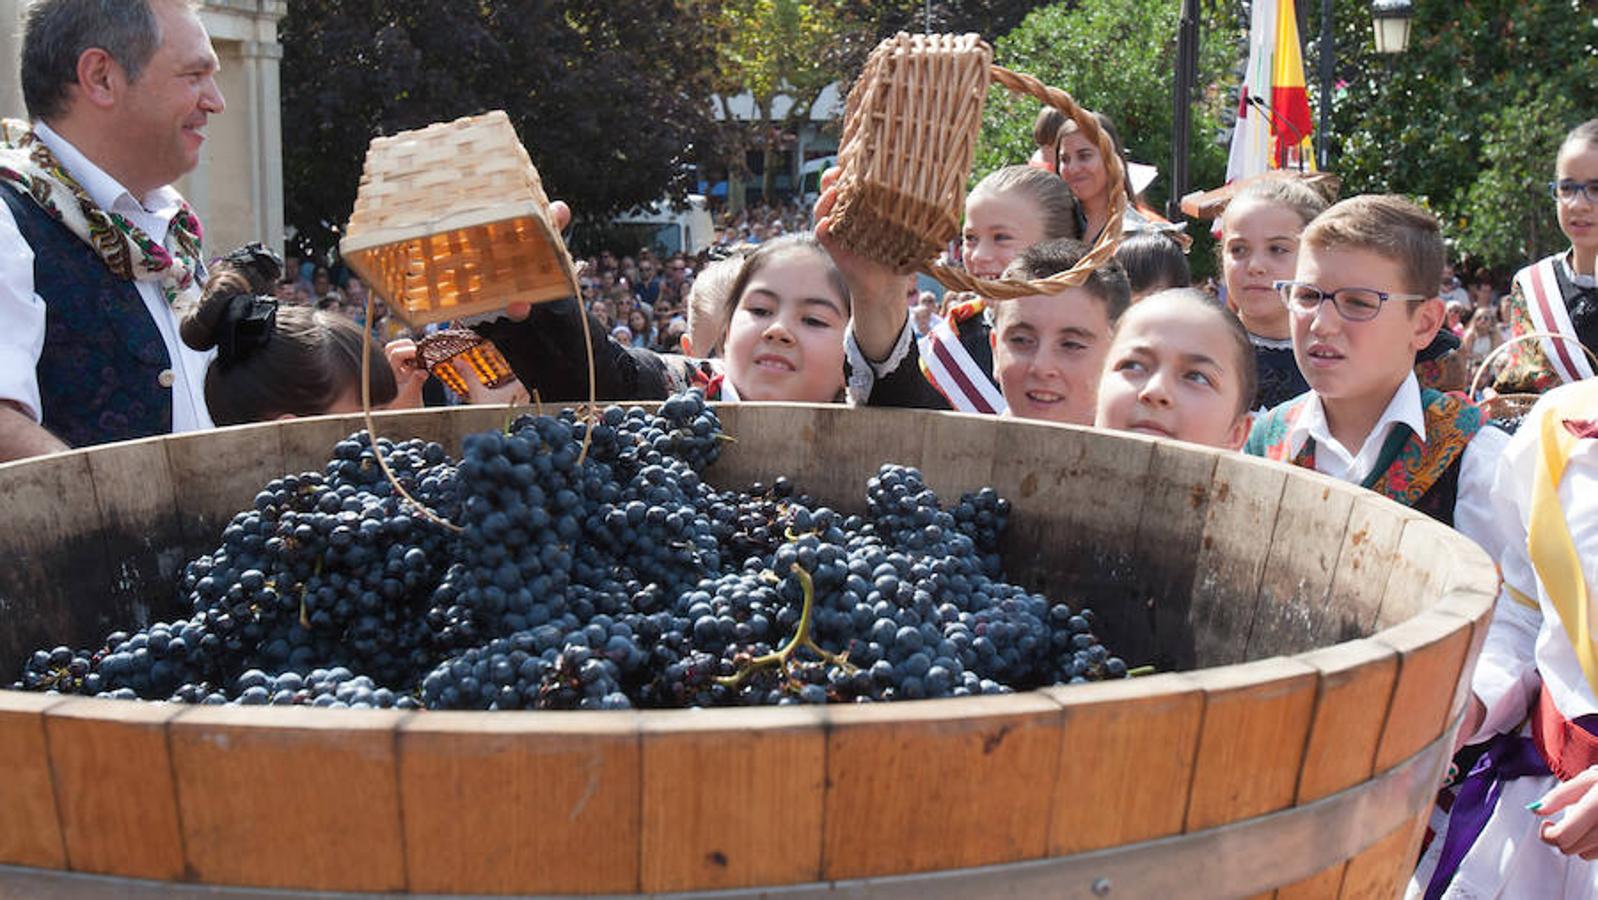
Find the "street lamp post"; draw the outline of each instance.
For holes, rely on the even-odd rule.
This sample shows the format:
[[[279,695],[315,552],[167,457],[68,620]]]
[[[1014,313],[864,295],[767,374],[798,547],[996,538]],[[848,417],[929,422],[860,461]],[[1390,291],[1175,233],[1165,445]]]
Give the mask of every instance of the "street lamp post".
[[[1181,217],[1180,200],[1188,192],[1190,179],[1188,146],[1191,127],[1191,109],[1193,89],[1196,81],[1199,34],[1199,0],[1183,0],[1178,41],[1173,110],[1171,192],[1167,205],[1167,217],[1176,222]]]
[[[1333,0],[1322,0],[1318,66],[1320,79],[1320,122],[1316,134],[1316,163],[1321,172],[1329,168],[1329,145],[1331,100],[1333,85],[1335,54],[1335,37],[1333,29]]]
[[[1320,106],[1320,123],[1316,137],[1317,148],[1316,153],[1318,167],[1324,171],[1330,164],[1329,154],[1330,116],[1335,57],[1335,42],[1333,30],[1333,0],[1322,0],[1321,34],[1319,41]],[[1377,52],[1388,55],[1402,53],[1407,47],[1414,6],[1412,0],[1373,0],[1370,6]]]
[[[1396,54],[1404,52],[1407,47],[1414,10],[1412,0],[1374,0],[1372,6],[1375,34],[1375,46],[1378,53],[1387,54]]]

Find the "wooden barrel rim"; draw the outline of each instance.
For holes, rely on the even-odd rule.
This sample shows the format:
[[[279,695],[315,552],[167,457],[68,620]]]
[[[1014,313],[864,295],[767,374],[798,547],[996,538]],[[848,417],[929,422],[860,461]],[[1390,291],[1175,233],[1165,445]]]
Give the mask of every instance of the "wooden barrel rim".
[[[1247,823],[1329,808],[1327,800],[1371,792],[1416,767],[1456,726],[1468,694],[1468,654],[1479,649],[1494,600],[1491,564],[1458,535],[1411,511],[1322,477],[1261,462],[1134,437],[1114,438],[1070,427],[1007,423],[1025,428],[1058,428],[1049,445],[1065,455],[1144,456],[1152,478],[1160,465],[1191,459],[1213,488],[1257,472],[1265,481],[1254,500],[1268,503],[1274,486],[1346,504],[1352,522],[1385,522],[1385,582],[1371,590],[1366,636],[1297,653],[1136,679],[993,697],[822,708],[719,709],[625,713],[416,713],[126,704],[0,691],[0,765],[7,761],[8,734],[105,727],[150,734],[160,754],[195,753],[220,740],[352,742],[384,755],[383,771],[399,771],[417,741],[487,747],[497,742],[606,742],[635,747],[646,770],[652,740],[705,748],[736,734],[770,742],[827,776],[813,785],[820,872],[834,883],[916,876],[907,873],[1108,858],[1146,845],[1170,848]],[[1283,692],[1294,697],[1295,728],[1307,736],[1286,801],[1263,800],[1255,808],[1199,805],[1199,796],[1223,797],[1233,783],[1177,784],[1194,797],[1185,819],[1125,840],[1072,845],[1055,824],[1034,826],[1041,842],[1020,856],[978,847],[968,865],[932,866],[919,856],[872,870],[832,854],[833,827],[819,818],[823,801],[832,810],[835,742],[896,732],[923,741],[960,734],[1009,754],[1017,739],[1040,747],[1072,737],[1071,722],[1084,732],[1142,727],[1162,709],[1182,710],[1180,766],[1163,776],[1187,778],[1227,755],[1225,716],[1249,717]],[[0,467],[0,485],[23,465],[60,482],[95,478],[117,454],[202,481],[232,454],[253,455],[267,471],[275,461],[325,458],[327,445],[356,428],[352,416],[230,428],[211,435],[156,439]],[[383,432],[444,441],[505,422],[505,409],[461,408],[437,412],[384,414]],[[776,417],[818,442],[828,440],[841,409],[785,404],[747,404],[723,409],[724,418],[755,424]],[[171,868],[134,872],[107,863],[104,872],[210,884],[260,884],[193,868],[192,855],[205,852],[176,835],[200,827],[174,806]],[[1347,724],[1335,716],[1359,709],[1372,756],[1340,766],[1320,740]],[[910,413],[928,429],[903,439],[958,436],[968,421],[957,414]],[[964,454],[992,453],[1004,434],[989,427],[969,446],[939,445],[939,465],[957,464]],[[402,848],[414,842],[402,787],[390,783],[392,808],[390,843]],[[647,891],[722,888],[727,884],[691,884],[645,871],[633,883]],[[164,803],[190,802],[196,783],[173,755],[172,778]],[[84,869],[84,860],[63,855],[70,836],[32,857],[46,867]],[[402,858],[399,879],[360,889],[426,891]],[[54,737],[41,751],[45,786],[60,779]],[[1069,783],[1063,772],[1043,771],[1045,796]],[[0,864],[17,861],[0,824]],[[74,798],[57,783],[47,813]],[[1036,807],[1043,817],[1059,816],[1059,804],[1044,797]],[[769,885],[810,884],[801,869]],[[1406,821],[1426,811],[1419,802],[1392,813]],[[1261,590],[1273,581],[1265,555],[1258,558]],[[1376,853],[1379,828],[1354,850]],[[174,485],[176,492],[205,490],[205,484]],[[637,838],[647,846],[652,834],[640,824]],[[802,454],[797,439],[782,453]],[[1381,851],[1397,859],[1406,848]]]
[[[1430,801],[1438,775],[1449,756],[1456,721],[1450,730],[1393,769],[1351,789],[1310,804],[1211,829],[1090,853],[959,870],[793,885],[780,890],[784,898],[831,898],[841,893],[878,900],[938,900],[968,897],[1002,883],[1012,895],[1237,897],[1252,895],[1304,877],[1368,848],[1389,831],[1406,825],[1407,810]],[[284,897],[280,890],[258,895],[248,889],[192,884],[180,885],[0,865],[0,894],[10,890],[46,898],[57,896],[91,900],[125,896],[141,888],[178,889],[193,896]],[[730,900],[771,896],[769,887],[717,892]],[[375,896],[369,893],[316,893],[331,900]],[[388,894],[379,896],[443,897],[488,896],[454,894]],[[664,898],[702,896],[694,893],[657,895]]]

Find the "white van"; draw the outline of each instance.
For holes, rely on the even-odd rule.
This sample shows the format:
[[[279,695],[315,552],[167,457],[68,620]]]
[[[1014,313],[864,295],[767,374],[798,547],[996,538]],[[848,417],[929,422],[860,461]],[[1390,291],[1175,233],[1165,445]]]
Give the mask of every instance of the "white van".
[[[710,246],[714,240],[714,225],[705,196],[690,193],[680,205],[668,200],[657,201],[649,207],[615,217],[610,223],[613,228],[625,229],[637,239],[626,242],[625,246],[650,246],[662,257],[681,252],[692,256]]]
[[[799,192],[803,203],[807,209],[813,206],[820,194],[820,180],[823,173],[829,168],[836,165],[837,155],[829,155],[807,161],[800,166],[799,174],[800,180]]]

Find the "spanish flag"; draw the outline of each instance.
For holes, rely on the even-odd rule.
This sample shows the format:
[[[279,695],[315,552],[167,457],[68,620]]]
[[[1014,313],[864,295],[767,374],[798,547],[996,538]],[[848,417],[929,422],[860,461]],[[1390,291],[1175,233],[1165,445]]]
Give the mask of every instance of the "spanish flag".
[[[1279,0],[1273,68],[1271,103],[1275,113],[1273,120],[1273,168],[1297,168],[1296,162],[1302,159],[1310,170],[1314,168],[1310,138],[1313,127],[1307,96],[1294,0]]]
[[[1307,99],[1294,0],[1257,0],[1252,4],[1248,62],[1240,95],[1227,173],[1228,182],[1256,175],[1270,169],[1315,170],[1311,145],[1313,125]]]

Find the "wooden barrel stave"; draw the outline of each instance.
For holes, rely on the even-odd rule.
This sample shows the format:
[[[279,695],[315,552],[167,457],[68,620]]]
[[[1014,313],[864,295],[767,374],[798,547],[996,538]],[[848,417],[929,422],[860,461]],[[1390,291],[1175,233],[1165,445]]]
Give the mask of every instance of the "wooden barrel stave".
[[[1190,674],[1205,692],[1205,710],[1187,806],[1185,830],[1192,832],[1280,810],[1292,804],[1314,707],[1318,675],[1315,669],[1296,659],[1281,657],[1198,671]]]
[[[1295,804],[1302,805],[1349,788],[1370,778],[1376,771],[1376,756],[1398,676],[1399,658],[1393,647],[1377,639],[1360,639],[1301,655],[1298,659],[1319,672],[1315,709],[1295,796]]]
[[[746,709],[737,715],[704,715],[654,711],[643,713],[639,721],[642,755],[640,889],[645,893],[750,887],[815,881],[822,877],[826,789],[832,758],[825,710],[817,708]]]
[[[642,794],[640,714],[556,712],[511,716],[496,712],[441,712],[408,717],[399,728],[400,782],[408,888],[419,893],[631,893],[639,890]],[[464,799],[471,798],[474,815],[462,815]],[[595,865],[596,847],[605,849],[603,865]]]
[[[61,697],[0,690],[0,772],[6,773],[0,780],[0,808],[7,811],[0,819],[0,863],[54,869],[67,868],[67,863],[45,733],[44,711],[65,702]]]
[[[406,884],[397,773],[397,728],[410,714],[392,710],[278,709],[269,720],[250,707],[192,707],[167,724],[189,879],[215,884],[356,891],[401,891]]]
[[[1171,797],[1185,797],[1192,782],[1198,740],[1205,709],[1204,688],[1185,673],[1169,673],[1128,681],[1104,682],[1041,691],[1065,708],[1059,771],[1055,780],[1048,848],[1048,856],[1068,856],[1182,833],[1186,803],[1173,803]]]
[[[1249,659],[1275,654],[1292,653],[1323,645],[1328,634],[1347,640],[1362,634],[1340,605],[1330,602],[1330,592],[1352,506],[1353,494],[1335,490],[1329,480],[1318,478],[1287,478],[1282,494],[1244,654]]]
[[[1185,671],[1198,667],[1196,649],[1192,641],[1198,558],[1214,493],[1217,467],[1224,454],[1205,448],[1192,453],[1191,448],[1158,441],[1152,453],[1144,501],[1137,528],[1133,552],[1142,563],[1132,587],[1132,600],[1153,609],[1143,621],[1149,626],[1145,633],[1124,635],[1131,659],[1147,659],[1162,671]]]
[[[824,877],[831,880],[1007,863],[1044,856],[1054,793],[1046,788],[1059,771],[1062,721],[1061,706],[1045,695],[1034,693],[897,704],[882,714],[866,705],[828,709],[827,798],[825,821]]]
[[[44,710],[48,763],[57,799],[60,831],[69,867],[82,872],[169,881],[185,880],[186,864],[168,737],[169,722],[186,711],[175,704],[124,703],[90,698],[73,698]]]
[[[1189,625],[1197,666],[1216,666],[1242,662],[1246,658],[1247,640],[1257,608],[1256,602],[1274,532],[1277,511],[1289,472],[1281,467],[1257,468],[1242,456],[1223,456],[1217,463],[1199,554],[1195,563],[1195,576]]]

